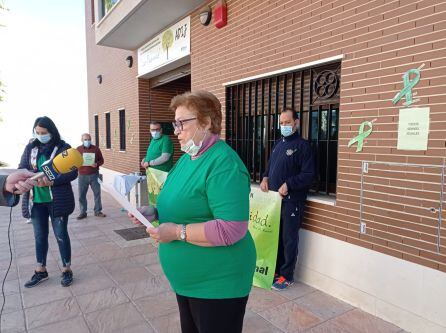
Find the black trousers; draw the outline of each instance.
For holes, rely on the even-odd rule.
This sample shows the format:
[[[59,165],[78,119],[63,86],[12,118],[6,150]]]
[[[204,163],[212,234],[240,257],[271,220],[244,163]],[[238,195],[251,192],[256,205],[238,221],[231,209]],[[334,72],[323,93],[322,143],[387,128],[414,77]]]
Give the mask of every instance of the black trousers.
[[[305,206],[305,201],[292,202],[283,200],[282,203],[278,250],[276,264],[276,274],[284,276],[287,280],[292,281],[294,280],[294,271],[297,260],[298,253],[299,231],[303,218]]]
[[[176,294],[179,308],[182,333],[241,333],[243,326],[243,320],[248,297],[224,299],[202,299],[183,296]]]

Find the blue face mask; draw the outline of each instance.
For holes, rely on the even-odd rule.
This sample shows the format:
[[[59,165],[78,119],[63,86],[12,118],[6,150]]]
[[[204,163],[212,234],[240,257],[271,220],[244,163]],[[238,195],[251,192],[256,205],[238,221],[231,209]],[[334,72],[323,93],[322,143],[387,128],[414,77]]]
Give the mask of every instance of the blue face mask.
[[[89,148],[91,145],[91,141],[89,140],[84,140],[83,143],[84,147]]]
[[[292,134],[293,132],[293,127],[288,125],[284,126],[280,126],[280,128],[282,136],[286,137]]]
[[[36,139],[37,139],[43,144],[44,144],[48,143],[51,139],[52,137],[50,133],[45,134],[41,135],[36,134],[34,135]]]

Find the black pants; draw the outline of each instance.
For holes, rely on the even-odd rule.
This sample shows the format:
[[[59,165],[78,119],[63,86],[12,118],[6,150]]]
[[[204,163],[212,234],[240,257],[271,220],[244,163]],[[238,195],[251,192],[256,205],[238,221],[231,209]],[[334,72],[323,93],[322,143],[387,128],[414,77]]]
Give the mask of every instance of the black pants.
[[[181,296],[177,294],[177,300],[179,308],[182,333],[242,333],[243,320],[248,297],[224,299],[204,299]]]
[[[278,251],[276,265],[276,273],[283,276],[290,281],[294,281],[294,271],[297,260],[299,237],[299,231],[303,218],[305,206],[305,201],[293,202],[283,200],[282,203]]]

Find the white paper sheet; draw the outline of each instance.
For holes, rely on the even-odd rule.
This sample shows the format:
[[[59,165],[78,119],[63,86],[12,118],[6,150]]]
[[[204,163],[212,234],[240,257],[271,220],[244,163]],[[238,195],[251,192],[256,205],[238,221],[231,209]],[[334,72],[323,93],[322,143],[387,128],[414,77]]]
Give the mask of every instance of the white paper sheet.
[[[118,192],[116,191],[112,185],[101,182],[100,182],[102,189],[103,189],[115,199],[124,208],[133,215],[142,223],[147,227],[153,227],[151,223],[133,206],[131,204],[127,199],[127,198],[123,196]]]
[[[92,166],[95,162],[95,153],[83,153],[83,166]]]

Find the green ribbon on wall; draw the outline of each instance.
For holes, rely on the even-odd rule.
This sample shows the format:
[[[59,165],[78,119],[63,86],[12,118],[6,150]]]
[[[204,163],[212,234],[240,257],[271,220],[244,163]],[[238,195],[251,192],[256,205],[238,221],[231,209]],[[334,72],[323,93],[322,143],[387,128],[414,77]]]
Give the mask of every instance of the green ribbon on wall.
[[[420,75],[421,77],[420,70],[418,69],[409,69],[403,76],[403,80],[404,86],[402,90],[398,93],[395,96],[392,100],[392,102],[394,105],[399,102],[404,95],[406,100],[407,101],[403,104],[406,106],[410,106],[413,102],[412,97],[413,97],[412,90],[416,84],[417,85],[420,80]],[[412,74],[416,76],[411,80],[410,79],[410,75]]]
[[[363,147],[363,143],[366,138],[372,133],[373,127],[373,123],[370,121],[365,121],[360,125],[359,130],[359,134],[355,137],[349,141],[348,146],[349,147],[355,143],[357,142],[358,143],[357,147],[356,152],[358,152],[362,151]],[[370,127],[367,131],[364,132],[364,128],[366,125]]]

